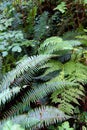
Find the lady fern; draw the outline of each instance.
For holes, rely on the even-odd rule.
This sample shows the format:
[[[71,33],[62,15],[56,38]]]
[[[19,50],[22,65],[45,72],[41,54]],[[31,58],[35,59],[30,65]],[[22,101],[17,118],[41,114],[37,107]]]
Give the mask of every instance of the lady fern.
[[[84,95],[82,91],[83,91],[82,87],[75,88],[71,87],[69,87],[65,89],[61,89],[59,92],[58,90],[53,93],[51,97],[52,98],[52,102],[59,104],[58,105],[58,109],[59,109],[68,114],[73,114],[75,107],[71,104],[73,103],[79,105],[80,105],[78,101],[78,99],[82,99],[80,98],[84,96]]]

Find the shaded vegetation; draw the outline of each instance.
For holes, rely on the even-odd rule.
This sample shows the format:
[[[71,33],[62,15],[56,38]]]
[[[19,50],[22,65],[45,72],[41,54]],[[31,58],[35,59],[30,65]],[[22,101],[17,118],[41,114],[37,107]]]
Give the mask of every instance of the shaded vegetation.
[[[7,1],[1,0],[0,3],[0,114],[0,130],[57,130],[87,130],[87,0],[30,0],[5,0]]]

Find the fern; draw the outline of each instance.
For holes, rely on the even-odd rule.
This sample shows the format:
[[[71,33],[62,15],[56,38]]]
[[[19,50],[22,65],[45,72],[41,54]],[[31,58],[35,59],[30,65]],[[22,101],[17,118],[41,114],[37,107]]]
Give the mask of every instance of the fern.
[[[42,45],[40,46],[39,53],[49,54],[51,53],[55,54],[59,54],[60,56],[55,60],[56,59],[52,59],[47,63],[43,66],[41,67],[43,68],[47,68],[45,72],[42,76],[41,78],[46,77],[44,76],[50,75],[51,72],[55,78],[52,78],[51,81],[54,82],[58,80],[58,81],[63,80],[61,81],[67,80],[71,82],[73,81],[74,82],[80,84],[75,87],[75,88],[66,85],[65,87],[59,90],[57,90],[53,93],[52,97],[52,101],[58,103],[59,105],[60,110],[61,110],[67,113],[68,114],[72,114],[74,109],[74,107],[72,103],[78,104],[79,105],[78,99],[81,99],[84,95],[84,89],[82,85],[81,87],[81,83],[83,85],[87,83],[87,66],[82,63],[81,62],[82,57],[83,53],[84,50],[78,47],[82,44],[78,41],[74,40],[67,40],[63,41],[63,39],[59,37],[52,37],[47,39],[46,39]],[[65,54],[69,54],[70,56],[70,58],[68,62],[67,61],[67,56],[65,58],[64,52],[66,50]],[[67,62],[62,61],[62,58],[64,58],[64,56],[66,61]],[[57,74],[56,76],[52,73],[55,72],[57,72]],[[59,73],[56,71],[60,71]],[[67,108],[66,106],[68,106],[68,110]],[[56,97],[59,96],[59,98]],[[72,94],[71,92],[72,90]]]
[[[66,115],[61,111],[54,107],[50,106],[44,106],[37,108],[28,112],[28,114],[14,117],[12,120],[13,123],[17,123],[24,127],[31,129],[36,128],[40,128],[45,126],[43,125],[47,126],[51,124],[53,124],[57,122],[59,122],[63,120],[71,118],[71,117]]]
[[[57,103],[58,104],[58,108],[64,112],[68,114],[73,114],[75,108],[72,103],[74,103],[78,105],[80,105],[78,101],[78,99],[82,99],[80,98],[84,96],[84,95],[82,91],[83,91],[83,88],[81,87],[73,88],[72,86],[71,88],[69,87],[65,89],[61,89],[60,91],[56,91],[52,94],[51,99],[52,97],[52,102]]]
[[[46,96],[47,95],[52,92],[58,89],[62,88],[67,85],[74,86],[78,85],[76,84],[71,82],[63,81],[58,81],[60,82],[56,81],[58,82],[50,82],[40,85],[36,87],[33,87],[35,88],[28,93],[27,91],[26,96],[26,98],[23,98],[23,102],[25,102],[25,99],[27,99],[34,102],[39,99]],[[27,103],[27,100],[26,101]]]
[[[2,79],[2,58],[0,56],[0,83]]]
[[[3,104],[5,104],[7,100],[11,99],[13,97],[18,93],[20,92],[20,88],[19,87],[15,87],[11,89],[9,88],[7,89],[1,93],[0,94],[0,105]]]
[[[46,67],[47,69],[43,75],[44,76],[50,73],[51,72],[53,72],[59,70],[62,72],[59,74],[61,78],[61,74],[64,73],[64,74],[63,78],[67,79],[67,80],[76,82],[83,83],[83,84],[87,83],[87,69],[86,65],[83,64],[79,62],[72,60],[71,60],[66,63],[65,64],[58,61],[52,60],[50,61],[43,66],[41,67],[44,68]]]
[[[51,37],[45,40],[43,44],[41,45],[39,49],[39,53],[44,54],[49,54],[53,53],[57,51],[68,51],[71,50],[69,51],[73,50],[73,47],[81,45],[82,44],[78,41],[74,40],[63,41],[63,39],[59,37],[58,37],[54,36],[56,37]],[[51,50],[50,48],[51,46]]]
[[[31,107],[31,103],[36,103],[38,99],[39,100],[51,94],[52,101],[58,104],[58,108],[64,112],[68,114],[73,114],[74,107],[73,104],[75,104],[79,105],[79,101],[77,100],[81,100],[84,95],[84,90],[83,86],[86,82],[87,78],[87,70],[86,66],[82,63],[81,63],[79,59],[81,58],[82,52],[80,56],[78,56],[78,53],[80,48],[78,47],[82,44],[80,42],[73,40],[75,41],[69,40],[71,41],[63,41],[63,39],[58,37],[51,37],[46,40],[40,47],[39,51],[40,53],[44,52],[44,55],[41,54],[36,56],[28,57],[23,58],[22,60],[18,62],[16,68],[6,74],[3,79],[0,88],[1,93],[0,94],[0,103],[1,113],[0,118],[3,122],[6,118],[10,118],[16,115],[19,115],[23,113],[27,113],[29,111],[30,115],[24,115],[22,121],[22,115],[21,117],[20,115],[22,124],[24,122],[24,126],[27,127],[32,128],[33,126],[36,127],[36,126],[40,128],[44,126],[45,125],[43,124],[48,125],[52,123],[56,123],[57,119],[61,119],[62,118],[57,116],[55,119],[56,114],[51,112],[52,109],[49,107],[44,107],[37,109],[36,108],[34,112],[30,112]],[[62,62],[61,57],[62,56],[64,56],[64,54],[67,54],[71,55],[71,56],[68,62]],[[42,111],[45,111],[44,116],[41,121],[40,117],[40,113],[41,113],[43,117]],[[46,110],[49,114],[50,111],[52,115],[48,114],[47,119],[48,120],[44,119],[46,115]],[[55,112],[59,111],[56,107]],[[25,123],[24,118],[26,118]],[[52,46],[52,50],[50,49]],[[57,97],[60,96],[59,98]],[[35,113],[33,114],[30,113]],[[19,123],[20,125],[20,120]]]
[[[79,35],[75,37],[80,40],[83,44],[83,45],[87,46],[87,35]]]
[[[71,62],[66,63],[64,66],[64,71],[66,76],[69,75],[67,78],[69,80],[81,83],[85,84],[87,81],[87,67],[81,63],[77,62],[69,61]]]
[[[34,27],[34,31],[35,39],[41,39],[48,34],[48,31],[46,27],[48,23],[47,24],[48,18],[48,12],[43,12],[42,15],[36,18],[36,23]]]
[[[70,61],[64,64],[63,64],[60,62],[51,60],[51,61],[43,66],[43,67],[47,67],[48,68],[44,74],[42,75],[44,76],[48,75],[51,72],[55,71],[60,70],[60,73],[53,79],[50,81],[56,82],[54,81],[60,80],[60,79],[64,81],[64,79],[68,80],[69,81],[73,81],[77,83],[78,82],[80,87],[77,87],[77,85],[74,89],[71,85],[71,87],[66,85],[67,86],[59,90],[57,90],[53,93],[52,97],[52,101],[56,103],[61,104],[57,107],[61,110],[67,113],[68,114],[73,114],[74,108],[75,107],[71,104],[74,103],[78,105],[79,105],[78,99],[82,100],[81,99],[82,96],[83,98],[84,94],[84,88],[80,85],[82,84],[86,84],[87,82],[87,67],[81,63],[80,62]],[[59,95],[59,99],[58,97]],[[68,106],[68,110],[67,108]]]
[[[48,55],[39,55],[37,56],[29,57],[28,59],[28,57],[20,61],[18,65],[17,64],[16,69],[12,70],[12,71],[7,73],[4,77],[0,87],[1,89],[2,90],[8,88],[9,86],[12,87],[12,85],[15,86],[13,84],[15,83],[16,85],[15,80],[16,79],[18,78],[16,77],[21,77],[21,75],[23,75],[24,72],[28,71],[28,74],[31,78],[33,74],[37,71],[38,71],[38,67],[42,64],[40,63],[43,63],[48,60],[51,56],[50,55],[46,56]],[[21,81],[23,80],[20,78],[18,81],[20,80]]]
[[[36,87],[33,88],[35,89],[27,90],[28,91],[24,93],[24,91],[20,98],[20,103],[19,101],[16,105],[15,103],[11,105],[11,103],[7,111],[2,113],[4,119],[5,118],[16,114],[20,114],[19,113],[24,111],[26,107],[30,105],[30,101],[33,102],[35,102],[41,98],[45,97],[46,96],[54,91],[59,89],[60,90],[62,88],[64,88],[64,86],[69,86],[67,85],[71,86],[75,86],[79,85],[72,82],[64,81],[58,81],[60,82],[56,81],[58,82],[50,82],[40,85]],[[5,98],[5,102],[7,102],[6,100]]]

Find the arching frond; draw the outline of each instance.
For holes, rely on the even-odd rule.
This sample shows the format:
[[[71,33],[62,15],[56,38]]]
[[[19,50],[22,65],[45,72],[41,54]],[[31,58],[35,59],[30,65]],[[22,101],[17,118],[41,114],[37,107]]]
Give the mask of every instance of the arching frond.
[[[69,40],[63,41],[63,39],[59,37],[53,36],[55,37],[51,37],[45,40],[43,44],[42,43],[39,49],[39,53],[42,54],[51,54],[57,51],[64,51],[64,52],[68,50],[69,51],[70,49],[70,52],[73,48],[74,47],[82,44],[81,43],[81,42],[74,40]]]
[[[71,60],[64,64],[61,63],[61,62],[53,60],[50,61],[43,66],[41,67],[43,68],[47,68],[47,69],[43,75],[44,76],[50,73],[51,72],[58,71],[56,70],[61,70],[62,73],[64,73],[64,77],[62,78],[65,78],[70,81],[72,81],[79,82],[84,84],[87,83],[87,66],[79,62]],[[60,75],[58,76],[61,76],[61,72]]]
[[[47,126],[51,124],[53,124],[57,122],[59,122],[63,120],[68,119],[71,117],[66,115],[63,113],[63,112],[54,107],[50,106],[44,106],[37,108],[33,110],[29,111],[28,115],[18,116],[13,119],[13,122],[17,123],[16,122],[22,125],[23,126],[28,127],[26,128],[32,129],[36,127],[36,128],[40,128],[45,126],[43,125]]]
[[[1,89],[2,90],[8,88],[10,86],[11,88],[14,83],[15,81],[15,78],[16,80],[18,76],[19,77],[24,74],[25,71],[28,71],[29,76],[32,77],[32,73],[33,74],[37,71],[38,71],[40,65],[46,61],[52,56],[49,55],[40,55],[36,56],[28,57],[20,61],[19,63],[16,67],[16,68],[6,74],[4,77],[0,87]],[[21,80],[21,79],[22,78],[18,79]]]
[[[24,111],[26,107],[30,105],[30,102],[35,102],[40,99],[55,91],[56,90],[60,90],[60,89],[65,87],[66,86],[75,86],[79,85],[73,82],[63,81],[58,81],[60,82],[56,81],[58,82],[51,82],[45,83],[41,85],[41,84],[35,87],[33,87],[35,88],[30,90],[29,88],[26,92],[25,90],[25,94],[24,91],[22,95],[21,93],[20,101],[16,104],[15,103],[11,105],[10,103],[10,105],[6,111],[4,112],[3,113],[4,108],[2,111],[2,118],[4,118],[15,115],[15,114],[19,114],[19,113]]]

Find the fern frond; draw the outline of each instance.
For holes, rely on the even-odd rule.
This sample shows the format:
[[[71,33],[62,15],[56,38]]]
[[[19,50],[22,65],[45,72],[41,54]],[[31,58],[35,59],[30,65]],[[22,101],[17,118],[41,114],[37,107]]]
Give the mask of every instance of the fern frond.
[[[81,87],[75,87],[77,88],[70,87],[69,89],[69,87],[65,89],[63,89],[60,91],[56,91],[52,94],[51,99],[52,97],[52,102],[58,103],[59,104],[58,107],[59,109],[68,114],[73,114],[74,106],[71,104],[74,103],[78,105],[79,105],[78,99],[82,100],[81,99],[82,96],[83,98],[84,94],[82,87],[83,89],[82,85]]]
[[[50,106],[43,106],[39,108],[37,108],[28,112],[28,115],[23,115],[23,117],[21,116],[16,117],[16,120],[14,117],[13,121],[15,121],[13,122],[18,121],[16,122],[30,129],[32,128],[36,128],[34,127],[39,128],[44,127],[44,125],[47,126],[51,124],[53,124],[57,122],[59,122],[63,120],[68,119],[71,117],[66,115],[63,113],[63,112],[54,107]]]
[[[87,35],[79,35],[75,37],[81,41],[83,45],[87,46]]]
[[[46,66],[47,69],[43,75],[44,76],[50,73],[51,72],[58,71],[56,70],[61,70],[61,73],[60,72],[59,77],[58,80],[62,75],[61,74],[63,74],[63,78],[67,79],[68,81],[72,81],[82,83],[84,84],[87,83],[87,69],[86,65],[83,64],[79,62],[71,60],[64,64],[60,63],[62,62],[52,60],[48,63],[47,63],[43,66],[41,67],[45,68]]]
[[[43,44],[41,45],[39,49],[39,53],[44,54],[51,54],[57,51],[65,51],[63,52],[68,51],[74,49],[72,48],[76,46],[81,45],[81,42],[75,40],[71,40],[63,41],[63,39],[59,37],[54,36],[56,37],[51,37],[45,40]]]
[[[36,56],[28,57],[20,61],[16,68],[6,74],[4,77],[0,87],[1,90],[8,88],[10,86],[11,88],[14,83],[16,78],[22,76],[24,72],[28,71],[29,76],[32,77],[33,74],[37,71],[38,71],[39,67],[40,66],[52,56],[49,55],[40,55]],[[20,79],[21,81],[21,78]]]
[[[87,67],[81,63],[79,62],[70,61],[64,65],[64,72],[66,76],[68,75],[67,79],[73,81],[79,82],[80,83],[84,83],[82,84],[87,83]]]
[[[63,81],[58,81],[60,82],[56,81],[58,82],[51,82],[45,83],[41,85],[41,84],[36,87],[33,87],[35,88],[30,91],[31,92],[26,93],[26,97],[25,97],[22,99],[24,103],[26,98],[28,100],[29,100],[33,102],[34,102],[39,99],[46,96],[47,95],[52,92],[59,89],[63,88],[68,85],[68,86],[71,85],[69,86],[74,86],[78,85],[73,82]]]
[[[7,101],[8,100],[12,98],[17,94],[19,93],[21,88],[19,87],[15,87],[11,89],[9,88],[5,90],[1,93],[0,94],[0,105],[3,104],[5,104]]]
[[[17,104],[13,104],[9,107],[7,111],[3,112],[3,118],[15,115],[15,114],[19,114],[19,113],[24,111],[26,107],[30,105],[30,102],[35,102],[40,99],[55,91],[56,90],[60,90],[60,89],[65,87],[66,86],[77,86],[78,84],[72,82],[64,81],[58,81],[60,82],[56,81],[58,82],[51,82],[45,83],[41,85],[41,84],[36,87],[33,88],[35,89],[27,90],[27,92],[22,95],[21,95],[20,99],[21,99]]]
[[[2,58],[0,56],[0,81],[1,83],[2,75]]]
[[[40,67],[43,68],[47,68],[47,69],[43,75],[41,76],[44,76],[55,71],[60,70],[61,70],[61,69],[63,65],[61,62],[54,60],[50,60],[50,61],[42,66]]]
[[[80,46],[82,43],[80,41],[76,40],[65,40],[64,43],[68,45],[69,44],[74,47],[76,46]]]

